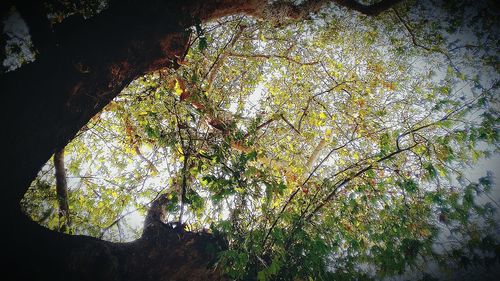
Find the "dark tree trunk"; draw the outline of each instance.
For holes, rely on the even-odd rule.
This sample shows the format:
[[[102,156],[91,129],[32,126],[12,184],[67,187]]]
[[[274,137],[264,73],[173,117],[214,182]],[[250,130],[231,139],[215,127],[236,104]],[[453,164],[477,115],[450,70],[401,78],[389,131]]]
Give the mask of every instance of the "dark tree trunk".
[[[59,147],[64,147],[84,125],[136,77],[163,68],[175,69],[186,52],[189,36],[187,29],[194,23],[237,13],[245,13],[258,17],[299,18],[317,10],[327,0],[309,0],[300,8],[287,5],[266,5],[266,0],[228,0],[144,1],[122,0],[110,1],[110,8],[87,20],[73,16],[51,30],[28,0],[19,3],[19,11],[29,25],[35,45],[40,53],[35,62],[26,65],[15,71],[0,75],[3,122],[2,126],[4,165],[1,212],[2,230],[7,247],[2,251],[9,271],[15,280],[219,280],[221,274],[208,267],[214,256],[206,247],[217,248],[218,242],[207,233],[198,234],[184,231],[159,222],[146,229],[142,238],[129,244],[112,243],[88,237],[67,235],[47,230],[32,222],[20,211],[19,202],[41,167]],[[380,11],[357,5],[350,8],[375,14]],[[347,7],[354,1],[336,0]]]
[[[115,244],[87,237],[66,235],[47,230],[30,221],[20,212],[19,203],[27,188],[41,167],[59,147],[64,147],[67,143],[90,118],[98,112],[129,83],[138,76],[162,68],[176,68],[178,59],[185,54],[189,37],[187,16],[179,12],[179,8],[164,7],[157,10],[144,5],[142,11],[132,5],[112,8],[89,20],[77,18],[69,19],[57,29],[56,45],[44,48],[37,60],[15,71],[3,74],[0,80],[0,88],[4,97],[3,108],[5,155],[8,166],[4,177],[2,195],[2,219],[8,244],[3,254],[7,258],[9,271],[13,272],[14,280],[197,280],[204,274],[216,274],[207,267],[209,260],[199,249],[212,238],[207,234],[199,235],[187,232],[179,234],[165,228],[159,230],[156,239],[143,239],[127,244]]]
[[[56,184],[56,194],[58,203],[59,231],[64,232],[71,226],[71,222],[70,218],[68,198],[67,183],[66,173],[64,161],[64,147],[55,151],[53,159],[55,172]]]
[[[25,217],[22,230],[18,229],[8,231],[15,232],[16,240],[22,242],[9,246],[10,252],[8,258],[4,262],[12,280],[129,280],[141,281],[146,280],[164,281],[177,280],[225,280],[219,270],[211,267],[216,263],[217,252],[225,247],[221,240],[214,238],[211,234],[203,232],[197,233],[185,231],[182,226],[166,224],[155,217],[148,218],[141,238],[135,241],[127,243],[113,243],[86,236],[74,236],[55,232],[41,227]]]

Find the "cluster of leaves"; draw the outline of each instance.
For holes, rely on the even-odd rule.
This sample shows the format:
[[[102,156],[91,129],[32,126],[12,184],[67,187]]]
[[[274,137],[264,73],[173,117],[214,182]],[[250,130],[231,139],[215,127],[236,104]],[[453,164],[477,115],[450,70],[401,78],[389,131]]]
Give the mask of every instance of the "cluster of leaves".
[[[401,5],[377,18],[362,18],[355,14],[332,6],[302,22],[293,22],[277,28],[268,23],[240,16],[229,17],[203,26],[197,25],[191,48],[177,73],[164,70],[149,74],[135,81],[86,126],[66,148],[71,214],[74,218],[74,232],[119,240],[131,238],[141,227],[125,216],[135,210],[142,212],[159,193],[169,193],[168,220],[186,222],[191,229],[207,228],[227,241],[228,249],[220,253],[219,265],[233,279],[286,280],[296,278],[314,280],[343,280],[379,278],[422,271],[422,266],[436,263],[450,270],[457,266],[486,266],[498,263],[499,249],[494,209],[499,205],[494,199],[485,204],[478,203],[478,197],[488,196],[493,184],[491,173],[475,182],[463,171],[498,149],[498,73],[491,61],[491,38],[478,35],[477,47],[456,48],[459,41],[447,44],[464,21],[454,22],[445,33],[440,33],[443,27],[428,25],[420,12]],[[58,222],[53,172],[49,161],[22,202],[26,212],[42,224],[55,229]],[[463,55],[473,48],[477,57]]]
[[[2,72],[15,69],[26,63],[33,61],[35,58],[33,44],[29,35],[28,28],[19,15],[12,9],[4,13],[8,15],[3,24],[3,29],[0,34],[0,42],[3,49],[0,53],[1,65],[0,67]]]
[[[104,10],[107,6],[109,1],[107,0],[88,0],[84,1],[80,0],[76,1],[66,0],[50,0],[48,1],[44,1],[43,5],[48,12],[48,17],[55,23],[61,22],[66,18],[73,15],[78,15],[87,18],[94,16]]]

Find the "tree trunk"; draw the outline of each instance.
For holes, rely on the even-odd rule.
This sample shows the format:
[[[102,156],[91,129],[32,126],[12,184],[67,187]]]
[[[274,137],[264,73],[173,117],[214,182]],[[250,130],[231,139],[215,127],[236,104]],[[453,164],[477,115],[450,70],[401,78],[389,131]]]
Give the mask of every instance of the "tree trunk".
[[[46,17],[38,15],[28,1],[22,1],[18,8],[27,23],[36,22],[37,26],[29,26],[36,46],[40,53],[35,61],[14,71],[0,75],[0,88],[2,92],[4,163],[7,167],[4,173],[1,209],[4,239],[8,245],[3,252],[7,261],[8,272],[12,273],[15,280],[221,280],[220,273],[207,267],[215,256],[204,249],[208,246],[217,249],[218,242],[207,233],[196,234],[159,223],[146,230],[142,238],[130,243],[112,243],[88,237],[66,235],[43,228],[31,221],[20,211],[19,202],[41,167],[59,147],[64,147],[84,125],[136,77],[163,68],[177,69],[178,62],[185,55],[190,33],[187,29],[198,21],[205,21],[237,13],[243,13],[268,19],[288,17],[299,18],[317,10],[326,0],[310,0],[298,8],[289,4],[270,5],[264,0],[239,0],[135,1],[110,1],[110,8],[87,20],[74,16],[65,20],[53,30],[46,30],[50,25],[41,23]],[[354,1],[337,1],[346,6]],[[360,6],[368,12],[379,13],[366,7]]]
[[[212,268],[216,261],[218,251],[224,249],[225,245],[221,240],[208,233],[202,232],[197,233],[185,231],[182,226],[163,223],[157,216],[149,214],[159,209],[165,209],[162,205],[152,206],[146,221],[144,231],[140,239],[127,243],[113,243],[86,236],[74,236],[55,232],[41,227],[24,216],[22,231],[15,229],[7,229],[7,231],[14,232],[19,242],[9,246],[8,258],[4,264],[10,274],[4,274],[4,280],[134,280],[140,281],[147,280],[157,281],[186,280],[226,280],[218,269]]]
[[[65,167],[64,160],[64,147],[55,151],[53,159],[55,172],[56,184],[56,193],[58,204],[59,231],[66,232],[71,226],[68,198],[67,183]]]

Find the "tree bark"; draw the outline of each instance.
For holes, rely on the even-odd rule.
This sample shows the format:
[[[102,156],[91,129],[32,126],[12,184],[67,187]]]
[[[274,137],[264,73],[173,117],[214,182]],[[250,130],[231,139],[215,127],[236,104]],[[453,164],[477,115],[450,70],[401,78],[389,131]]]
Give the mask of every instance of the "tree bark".
[[[23,243],[16,243],[4,265],[9,273],[4,275],[3,280],[132,280],[142,281],[147,280],[155,281],[188,280],[226,280],[219,269],[213,269],[212,265],[216,262],[217,252],[225,248],[223,241],[206,232],[197,233],[186,231],[180,226],[161,222],[163,210],[167,199],[161,196],[153,205],[148,213],[143,233],[140,239],[127,243],[113,243],[86,236],[74,236],[55,232],[41,227],[27,218],[23,218],[23,231],[7,229],[7,231],[15,231],[18,238]]]
[[[141,75],[163,68],[177,69],[188,45],[189,33],[188,28],[198,21],[202,22],[233,14],[242,13],[266,19],[286,17],[299,18],[315,11],[328,0],[309,0],[300,8],[287,4],[268,5],[266,0],[214,0],[152,1],[116,0],[110,2],[108,9],[89,19],[73,16],[53,28],[44,23],[44,18],[25,1],[19,4],[21,14],[25,16],[39,53],[35,61],[11,72],[1,74],[2,106],[4,149],[4,161],[7,165],[3,179],[1,213],[4,238],[8,245],[2,252],[6,259],[7,273],[14,273],[12,280],[221,280],[220,272],[207,268],[213,256],[204,249],[208,245],[216,248],[218,242],[208,233],[191,233],[159,222],[146,229],[142,239],[129,243],[112,243],[84,236],[72,236],[48,230],[31,221],[20,211],[19,202],[41,167],[59,147],[64,147],[84,125],[134,79]],[[336,1],[349,7],[350,1]]]
[[[55,170],[56,186],[56,194],[59,208],[58,212],[59,222],[59,230],[64,232],[71,227],[71,223],[69,209],[67,181],[64,160],[64,147],[56,151],[53,158],[54,166]]]

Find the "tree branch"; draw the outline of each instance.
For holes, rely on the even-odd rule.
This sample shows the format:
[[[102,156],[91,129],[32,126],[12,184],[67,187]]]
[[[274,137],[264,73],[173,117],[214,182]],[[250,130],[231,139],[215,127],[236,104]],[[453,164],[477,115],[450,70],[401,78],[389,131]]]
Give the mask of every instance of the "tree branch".
[[[308,160],[306,164],[306,167],[305,171],[306,173],[310,171],[311,171],[313,165],[316,160],[317,160],[320,153],[326,145],[327,143],[325,139],[323,137],[313,151]]]
[[[218,55],[216,59],[210,68],[205,76],[207,76],[208,74],[207,85],[205,91],[209,92],[213,82],[220,68],[223,64],[225,59],[228,56],[225,53],[227,49],[231,49],[235,44],[241,36],[245,27],[244,25],[239,25],[237,30],[229,41]]]
[[[139,145],[137,142],[134,146],[134,149],[136,153],[141,159],[147,163],[149,167],[154,173],[158,173],[158,171],[156,167],[152,161],[147,158],[142,154],[140,150]]]
[[[270,54],[272,55],[262,54],[243,54],[230,52],[229,51],[228,56],[244,58],[267,59],[274,58],[276,58],[283,59],[299,65],[314,65],[319,63],[318,61],[306,62],[302,62],[294,59],[287,56],[282,55],[278,55]]]
[[[187,188],[187,181],[188,165],[189,153],[184,153],[184,158],[182,172],[181,196],[181,201],[179,217],[179,223],[182,224],[183,219],[184,205],[186,200]]]
[[[404,20],[396,9],[392,8],[392,10],[398,19],[403,25],[409,34],[411,38],[411,40],[414,46],[421,48],[429,52],[436,52],[441,54],[444,55],[449,62],[450,64],[455,70],[456,71],[460,73],[459,69],[455,66],[452,59],[449,54],[449,53],[442,49],[437,47],[430,47],[420,44],[417,40],[417,38],[415,34],[409,24],[405,21]]]
[[[288,121],[284,116],[284,114],[280,114],[280,117],[284,120],[287,125],[291,127],[292,130],[293,128],[293,132],[294,131],[298,134],[300,135],[301,134],[300,131],[295,128],[292,123]]]
[[[147,229],[149,229],[155,226],[159,223],[163,223],[166,217],[166,211],[164,207],[168,202],[169,200],[166,194],[160,194],[156,199],[152,201],[151,205],[147,213],[144,224],[143,234],[149,230]]]
[[[354,140],[350,140],[342,145],[334,148],[330,150],[330,151],[313,170],[300,186],[296,188],[294,192],[290,195],[288,199],[285,203],[276,217],[276,218],[271,225],[263,241],[262,246],[265,246],[266,243],[268,238],[272,231],[272,230],[277,224],[281,216],[284,212],[286,208],[292,201],[301,189],[301,188],[307,184],[312,177],[316,171],[333,153],[334,152],[342,148],[343,148],[353,141]]]
[[[377,3],[370,5],[365,5],[358,2],[354,0],[334,0],[334,2],[340,5],[345,7],[359,12],[366,15],[375,16],[388,9],[400,2],[402,1],[400,0],[383,0]]]
[[[68,198],[66,172],[64,162],[64,147],[55,152],[53,160],[54,161],[56,184],[56,190],[57,198],[59,209],[59,230],[63,232],[71,226]]]
[[[332,192],[328,194],[328,196],[323,200],[321,202],[305,219],[305,221],[308,221],[320,210],[336,195],[338,190],[354,179],[365,173],[373,168],[373,163],[364,168],[355,173],[355,174],[337,182]],[[398,149],[374,162],[379,163],[391,158],[396,155],[403,152],[411,149],[419,143],[416,143],[411,146],[406,148]]]
[[[256,132],[262,128],[266,126],[272,122],[276,120],[276,118],[271,118],[269,119],[265,122],[261,124],[256,127],[255,132]],[[248,131],[243,137],[243,139],[249,138],[250,134]]]

